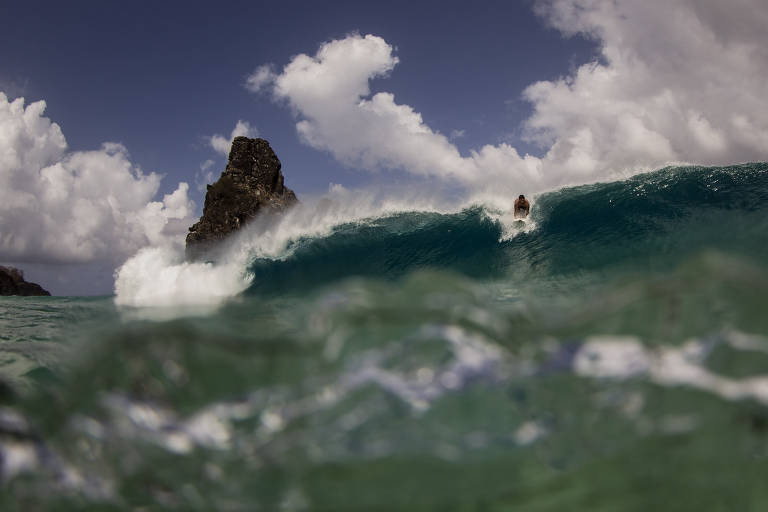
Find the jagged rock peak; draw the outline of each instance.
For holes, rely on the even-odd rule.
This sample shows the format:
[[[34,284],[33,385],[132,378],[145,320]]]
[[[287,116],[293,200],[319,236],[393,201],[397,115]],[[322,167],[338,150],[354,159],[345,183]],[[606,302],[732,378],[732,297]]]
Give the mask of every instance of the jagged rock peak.
[[[240,136],[233,140],[226,169],[215,183],[208,185],[202,218],[190,228],[186,239],[187,257],[195,258],[243,226],[257,215],[261,213],[282,211],[297,202],[294,192],[284,186],[284,178],[281,171],[281,163],[267,141],[259,138],[253,139]]]
[[[37,284],[28,282],[24,280],[23,271],[14,267],[0,266],[0,295],[43,296],[50,296],[50,293]]]

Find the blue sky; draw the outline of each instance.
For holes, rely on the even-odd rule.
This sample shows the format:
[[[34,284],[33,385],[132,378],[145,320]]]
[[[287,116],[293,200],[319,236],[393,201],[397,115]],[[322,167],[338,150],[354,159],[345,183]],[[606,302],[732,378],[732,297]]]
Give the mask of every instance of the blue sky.
[[[328,155],[300,143],[291,110],[262,96],[255,96],[242,87],[246,77],[258,66],[269,62],[282,67],[294,54],[314,53],[322,42],[343,37],[352,32],[378,35],[394,46],[400,61],[390,77],[374,81],[373,90],[393,91],[398,102],[415,106],[433,128],[446,134],[463,129],[456,143],[461,150],[508,139],[524,151],[541,153],[541,149],[520,140],[520,123],[531,111],[520,92],[535,80],[556,78],[595,56],[595,45],[581,37],[565,38],[534,15],[530,2],[491,1],[480,4],[439,1],[411,2],[287,2],[242,2],[229,4],[153,2],[115,4],[108,2],[49,3],[33,7],[14,1],[2,6],[3,29],[0,36],[0,87],[11,97],[22,95],[28,101],[47,100],[47,116],[60,125],[71,150],[95,149],[104,141],[122,142],[142,169],[166,174],[162,190],[171,191],[178,181],[193,181],[201,163],[212,157],[219,173],[226,161],[205,144],[204,137],[215,133],[228,134],[239,119],[247,121],[272,144],[284,166],[288,184],[298,193],[322,193],[331,182],[355,186],[373,177],[342,165]],[[201,207],[201,197],[194,189],[189,193]]]
[[[144,247],[180,246],[187,228],[201,212],[205,181],[218,177],[227,157],[213,148],[212,136],[224,136],[224,147],[237,124],[270,141],[283,164],[286,182],[301,198],[324,194],[332,183],[354,190],[424,189],[462,196],[464,200],[503,206],[519,193],[533,194],[567,185],[616,179],[678,162],[711,165],[768,160],[768,105],[764,97],[768,74],[768,7],[763,0],[677,0],[532,0],[528,1],[312,2],[6,2],[0,5],[0,264],[17,264],[57,294],[111,293],[114,271]]]

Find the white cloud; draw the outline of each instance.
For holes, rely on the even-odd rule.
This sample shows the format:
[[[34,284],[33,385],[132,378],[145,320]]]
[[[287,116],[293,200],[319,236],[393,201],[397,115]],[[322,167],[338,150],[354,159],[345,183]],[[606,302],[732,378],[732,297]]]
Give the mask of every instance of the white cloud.
[[[684,0],[675,2],[616,0],[610,3],[587,0],[548,0],[537,3],[537,11],[565,34],[584,34],[600,41],[603,63],[592,62],[581,66],[574,75],[560,80],[537,82],[523,93],[534,105],[534,113],[527,123],[529,137],[545,144],[554,144],[545,158],[545,167],[563,165],[576,175],[605,174],[612,170],[620,171],[659,166],[671,161],[684,161],[719,164],[765,159],[768,153],[768,105],[765,101],[765,84],[768,77],[768,11],[761,0],[742,0],[726,4],[710,0]]]
[[[210,158],[200,164],[200,170],[195,175],[196,188],[200,192],[204,192],[207,185],[213,183],[215,176],[212,169],[216,162]]]
[[[125,147],[115,143],[105,143],[99,150],[67,152],[67,143],[59,127],[44,116],[45,101],[34,102],[25,107],[23,97],[10,102],[4,93],[0,93],[0,260],[18,261],[57,262],[120,261],[147,244],[160,244],[180,235],[178,225],[182,218],[186,223],[193,212],[195,204],[187,199],[188,184],[180,183],[176,191],[163,197],[163,201],[153,201],[162,179],[155,173],[145,174],[129,160]]]
[[[541,161],[529,156],[521,157],[514,148],[506,144],[495,146],[487,145],[463,157],[448,137],[430,128],[412,107],[395,103],[394,94],[383,92],[370,96],[370,79],[387,75],[398,62],[391,46],[381,38],[371,35],[350,35],[344,39],[324,43],[313,58],[303,54],[295,57],[274,80],[273,91],[276,98],[287,101],[299,118],[296,127],[302,140],[313,147],[328,151],[345,164],[371,170],[382,168],[401,168],[416,174],[456,180],[474,188],[486,186],[496,188],[515,189],[541,181]],[[452,137],[460,136],[461,132],[453,131]]]
[[[233,139],[238,136],[255,137],[258,135],[258,130],[250,125],[247,121],[238,120],[228,139],[222,135],[217,134],[207,138],[210,146],[217,152],[227,156],[229,153]]]
[[[276,75],[271,64],[266,64],[258,67],[252,74],[247,77],[245,87],[250,91],[255,93],[269,87],[274,82]]]
[[[429,127],[413,107],[396,103],[393,93],[381,92],[371,95],[370,80],[388,75],[399,62],[390,45],[380,37],[355,35],[323,44],[314,56],[297,55],[278,73],[271,72],[269,80],[254,79],[260,88],[270,85],[275,98],[286,101],[297,115],[297,133],[308,146],[327,151],[344,164],[365,169],[400,168],[412,173],[459,181],[471,189],[492,186],[502,194],[524,189],[528,193],[571,183],[588,182],[641,171],[680,161],[715,164],[768,159],[768,107],[764,92],[768,74],[768,11],[756,0],[742,0],[726,6],[713,0],[676,2],[616,0],[611,2],[592,0],[549,0],[536,3],[537,12],[566,35],[583,34],[596,40],[602,52],[602,61],[586,63],[564,79],[533,83],[522,94],[533,106],[533,115],[523,123],[527,139],[540,144],[546,153],[540,158],[521,154],[507,143],[484,146],[463,156],[451,141],[461,131],[453,131],[450,138]]]
[[[329,151],[342,162],[371,169],[382,167],[406,167],[409,171],[420,174],[440,174],[463,176],[468,172],[458,151],[445,136],[434,132],[424,124],[421,115],[408,106],[396,104],[392,94],[381,92],[370,97],[369,81],[373,78],[387,75],[399,61],[392,53],[392,47],[379,37],[352,35],[342,40],[332,41],[321,46],[314,58],[303,54],[295,57],[275,79],[273,92],[277,98],[287,100],[300,117],[297,129],[302,140],[313,147]]]

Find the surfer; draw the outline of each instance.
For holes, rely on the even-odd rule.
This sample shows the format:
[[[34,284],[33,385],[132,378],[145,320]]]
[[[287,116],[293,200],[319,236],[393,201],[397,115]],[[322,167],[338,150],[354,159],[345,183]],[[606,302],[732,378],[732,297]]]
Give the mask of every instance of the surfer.
[[[514,202],[514,218],[526,218],[530,211],[530,204],[522,193]]]

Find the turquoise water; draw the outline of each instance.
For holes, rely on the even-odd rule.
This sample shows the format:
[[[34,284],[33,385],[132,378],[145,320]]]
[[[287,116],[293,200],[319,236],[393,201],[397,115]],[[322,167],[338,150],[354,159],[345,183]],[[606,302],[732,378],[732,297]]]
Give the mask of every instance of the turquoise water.
[[[768,318],[765,314],[768,279],[768,163],[716,168],[669,168],[618,182],[563,189],[536,197],[528,230],[510,233],[495,213],[479,206],[452,213],[404,212],[339,224],[326,235],[295,237],[280,258],[255,258],[247,267],[253,279],[249,288],[211,312],[177,315],[115,306],[112,298],[0,298],[0,476],[1,510],[360,510],[457,511],[666,510],[701,511],[766,510],[768,502]]]

